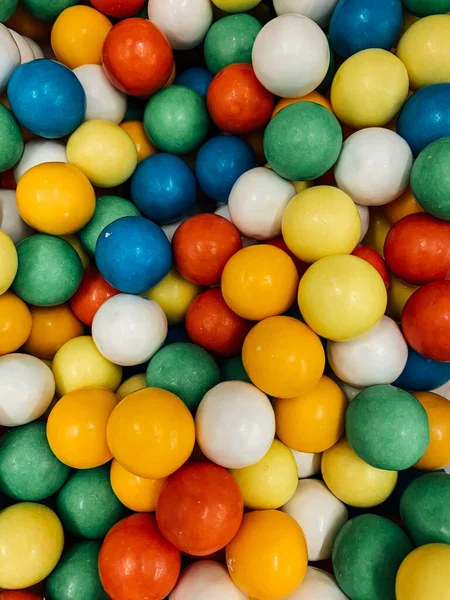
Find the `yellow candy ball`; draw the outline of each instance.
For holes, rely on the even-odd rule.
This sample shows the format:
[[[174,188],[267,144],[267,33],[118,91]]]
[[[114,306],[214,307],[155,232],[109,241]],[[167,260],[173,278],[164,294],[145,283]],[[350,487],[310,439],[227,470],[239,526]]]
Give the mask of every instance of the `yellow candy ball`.
[[[159,496],[167,478],[159,479],[145,479],[137,476],[124,469],[116,460],[112,460],[110,478],[112,489],[122,504],[131,510],[137,512],[155,512]]]
[[[191,303],[202,291],[201,287],[184,279],[175,269],[171,269],[165,278],[164,278],[153,288],[144,293],[143,295],[157,302],[161,307],[166,315],[169,325],[175,325],[184,321],[188,309]]]
[[[248,11],[260,4],[261,0],[212,0],[213,4],[222,10],[229,13],[233,13],[244,12]]]
[[[388,298],[386,313],[389,317],[399,322],[401,318],[404,306],[410,297],[419,287],[405,282],[395,276],[391,275],[390,285],[387,292]]]
[[[396,582],[396,600],[450,600],[450,546],[446,544],[435,543],[421,546],[412,551],[403,561],[397,573]]]
[[[387,218],[384,211],[384,207],[370,207],[370,221],[368,230],[364,238],[362,243],[370,247],[384,257],[384,243],[391,226],[391,224]]]
[[[119,387],[116,392],[117,397],[121,400],[132,393],[146,387],[146,378],[145,374],[137,374],[125,380]]]
[[[18,258],[16,249],[14,244],[7,234],[1,231],[0,232],[0,295],[9,289],[16,275],[18,267]]]
[[[347,59],[338,70],[333,80],[331,91],[331,100],[334,111],[339,120],[355,129],[385,125],[393,118],[403,105],[407,97],[409,88],[408,73],[404,64],[394,55],[386,50],[378,49],[368,49],[359,52]]]

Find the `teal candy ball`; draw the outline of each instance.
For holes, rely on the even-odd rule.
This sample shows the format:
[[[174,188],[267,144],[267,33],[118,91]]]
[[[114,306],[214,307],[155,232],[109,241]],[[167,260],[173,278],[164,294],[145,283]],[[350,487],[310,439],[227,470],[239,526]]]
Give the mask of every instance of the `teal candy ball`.
[[[282,177],[295,181],[304,181],[316,179],[328,171],[336,162],[340,153],[343,139],[341,126],[331,111],[320,105],[312,102],[298,102],[284,108],[269,122],[264,135],[264,151],[268,162],[273,170]]]
[[[3,23],[9,19],[16,10],[18,4],[18,0],[1,0],[0,5],[0,23]]]
[[[20,128],[17,122],[10,111],[0,103],[0,173],[12,168],[20,159],[23,153],[24,148],[24,144]]]
[[[23,0],[24,5],[33,16],[40,20],[47,21],[53,21],[67,8],[80,4],[80,0]]]
[[[231,358],[223,360],[220,365],[220,373],[222,381],[244,381],[250,383],[252,383],[246,372],[243,363],[241,356],[236,356]]]

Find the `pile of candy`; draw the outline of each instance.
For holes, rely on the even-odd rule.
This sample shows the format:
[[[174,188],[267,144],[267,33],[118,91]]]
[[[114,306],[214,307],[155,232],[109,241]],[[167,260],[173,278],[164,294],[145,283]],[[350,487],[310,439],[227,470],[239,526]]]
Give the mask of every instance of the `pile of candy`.
[[[450,0],[18,0],[0,1],[0,600],[450,600],[450,460]]]

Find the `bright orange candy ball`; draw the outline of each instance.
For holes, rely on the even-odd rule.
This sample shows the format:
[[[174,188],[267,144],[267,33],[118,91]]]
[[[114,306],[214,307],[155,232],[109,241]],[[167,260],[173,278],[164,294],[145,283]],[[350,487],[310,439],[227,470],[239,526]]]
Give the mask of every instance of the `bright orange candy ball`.
[[[302,97],[292,98],[283,98],[279,100],[274,109],[272,114],[272,118],[281,110],[286,107],[292,104],[299,102],[313,102],[322,106],[333,112],[332,106],[328,99],[319,93],[314,91]]]
[[[441,469],[447,467],[450,463],[450,401],[436,393],[428,392],[415,392],[414,395],[424,408],[428,417],[430,432],[430,441],[427,450],[423,456],[414,467],[418,469],[431,470]]]
[[[278,600],[291,594],[300,584],[306,573],[308,561],[306,542],[302,529],[294,519],[285,513],[275,510],[262,510],[245,514],[240,528],[237,534],[227,547],[226,552],[227,565],[232,579],[237,586],[251,598],[262,600]]]
[[[0,296],[0,356],[14,352],[24,344],[30,334],[32,323],[30,311],[25,303],[13,293],[8,291]]]
[[[126,131],[133,141],[135,143],[138,157],[138,163],[157,152],[157,150],[150,141],[145,131],[143,122],[137,121],[126,121],[119,126]]]
[[[424,212],[412,192],[410,187],[408,186],[406,190],[395,200],[383,206],[385,216],[391,224],[394,224],[406,216],[420,212]]]
[[[136,476],[125,469],[114,459],[111,465],[110,479],[112,489],[122,504],[134,512],[154,512],[162,489],[167,479],[146,479]]]

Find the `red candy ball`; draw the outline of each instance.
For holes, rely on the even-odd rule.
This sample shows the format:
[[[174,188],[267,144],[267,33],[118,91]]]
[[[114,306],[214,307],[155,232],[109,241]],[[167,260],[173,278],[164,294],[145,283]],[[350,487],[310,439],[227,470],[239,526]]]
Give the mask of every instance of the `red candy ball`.
[[[86,325],[91,326],[94,316],[102,304],[111,297],[120,293],[120,292],[109,284],[94,267],[88,267],[84,272],[82,283],[77,291],[70,300],[70,305],[73,312],[78,319]]]
[[[191,303],[186,316],[186,329],[191,340],[196,344],[215,354],[225,357],[235,356],[240,353],[246,336],[253,324],[237,315],[226,305],[219,287],[206,291],[201,294]]]
[[[148,20],[139,18],[131,18],[120,22],[111,29],[104,43],[103,50],[103,65],[110,80],[120,90],[128,94],[136,96],[148,96],[160,90],[167,81],[171,74],[174,60],[172,50],[167,39],[161,31]]]
[[[108,16],[119,19],[131,17],[139,12],[144,6],[147,0],[91,0],[91,4],[99,11]]]
[[[41,596],[39,596],[33,593],[29,592],[25,590],[20,590],[16,591],[4,591],[0,592],[0,600],[41,600]]]
[[[179,576],[181,560],[179,550],[163,537],[157,526],[155,516],[150,514],[135,514],[117,523],[107,534],[99,554],[99,573],[103,587],[112,600],[163,600],[173,589]]]
[[[274,104],[274,96],[262,86],[256,77],[250,64],[232,64],[221,70],[213,79],[208,89],[207,100],[208,107],[211,117],[216,125],[225,132],[236,134],[244,134],[255,130],[267,124],[270,119]]]
[[[170,476],[163,489],[159,498],[156,513],[157,522],[162,534],[182,552],[196,556],[207,556],[226,546],[236,534],[240,526],[243,514],[243,499],[238,485],[231,475],[225,469],[214,464],[198,462],[186,465]]]
[[[444,362],[450,361],[450,280],[429,283],[414,292],[405,305],[402,315],[402,327],[405,338],[411,347],[421,354],[431,359]]]
[[[276,247],[280,249],[290,256],[294,263],[297,269],[300,278],[304,274],[310,265],[306,263],[294,255],[290,250],[282,237],[278,237],[267,241],[265,243]]]
[[[398,277],[412,284],[419,285],[444,279],[450,275],[450,222],[440,220],[425,213],[418,213],[406,216],[394,224],[387,235],[384,247],[384,252],[387,265],[390,271]]]
[[[364,260],[373,266],[378,272],[382,278],[385,284],[386,288],[388,288],[390,284],[390,277],[384,260],[376,251],[369,247],[364,245],[358,245],[351,254],[360,258]]]
[[[172,247],[176,269],[186,279],[198,285],[205,286],[218,285],[224,268],[229,259],[242,248],[242,241],[239,232],[235,226],[224,218],[214,214],[201,214],[188,219],[178,227],[172,241]]]

